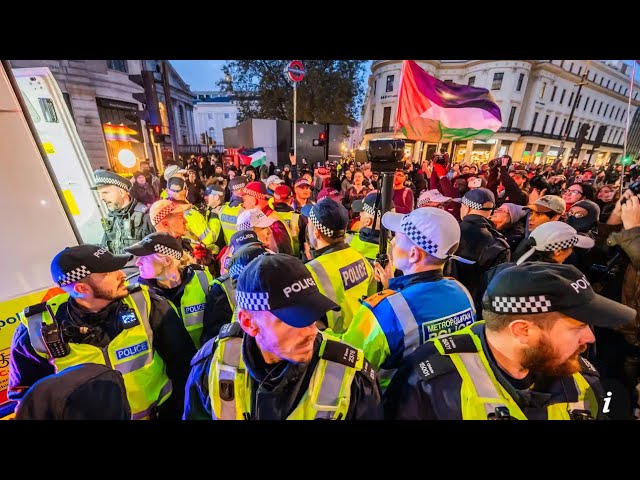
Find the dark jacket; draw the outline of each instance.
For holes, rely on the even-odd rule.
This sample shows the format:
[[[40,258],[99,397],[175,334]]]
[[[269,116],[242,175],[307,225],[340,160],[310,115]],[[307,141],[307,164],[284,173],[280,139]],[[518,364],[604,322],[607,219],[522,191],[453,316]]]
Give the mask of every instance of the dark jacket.
[[[114,254],[124,254],[124,248],[132,245],[136,243],[147,235],[155,231],[149,217],[148,207],[134,199],[130,203],[120,210],[110,211],[105,219],[103,219],[103,226],[105,234],[100,244]]]
[[[298,240],[301,250],[303,250],[303,246],[306,241],[306,236],[307,218],[299,212],[298,217],[298,230],[299,228]],[[273,205],[276,212],[294,212],[294,208],[284,203],[277,203]]]
[[[322,335],[318,334],[314,346],[313,360],[306,364],[298,364],[282,361],[275,365],[266,364],[254,338],[245,334],[243,338],[242,355],[251,382],[252,400],[251,411],[247,412],[252,420],[284,420],[292,413],[308,389],[310,380],[319,359],[319,349],[322,343]],[[212,420],[212,410],[209,392],[209,372],[217,343],[213,338],[199,350],[192,362],[192,369],[187,382],[184,413],[183,418],[187,420]],[[373,381],[361,371],[357,372],[351,387],[351,397],[346,420],[369,420],[382,418],[382,412],[380,390],[377,380]]]
[[[403,361],[401,368],[396,372],[388,388],[385,392],[383,402],[386,419],[415,420],[462,420],[460,389],[462,385],[462,379],[449,356],[440,354],[431,340],[419,347]],[[528,419],[547,420],[547,406],[551,404],[577,402],[577,392],[573,377],[535,377],[519,382],[508,378],[506,373],[498,366],[486,342],[484,323],[476,323],[471,327],[474,333],[480,337],[483,350],[498,381],[519,406]],[[591,386],[598,399],[604,398],[597,374],[593,368],[581,360],[582,374]],[[432,370],[426,379],[419,364],[428,361]]]
[[[131,420],[131,411],[122,374],[118,371],[104,365],[88,363],[68,368],[54,375],[47,376],[34,384],[25,394],[16,412],[16,420]]]
[[[497,205],[501,205],[503,203],[512,203],[519,205],[526,206],[528,203],[528,193],[518,187],[516,182],[509,175],[507,168],[500,168],[500,170],[494,168],[490,170],[490,172],[487,178],[487,188],[493,192],[495,196]],[[499,198],[497,188],[501,182],[504,187],[504,196]]]
[[[152,186],[148,183],[141,185],[135,181],[130,190],[130,196],[140,203],[146,205],[150,205],[154,203],[159,197],[155,193]]]
[[[231,323],[233,315],[233,311],[230,304],[226,293],[220,285],[214,282],[211,286],[207,299],[204,313],[203,330],[200,340],[203,345],[218,334],[221,327],[227,323]],[[216,279],[222,283],[227,280],[230,275],[226,274]]]
[[[510,260],[510,248],[504,236],[497,231],[491,221],[479,215],[471,214],[465,217],[460,224],[461,232],[460,244],[458,249],[455,253],[459,256],[477,262],[470,265],[455,261],[448,262],[448,273],[461,282],[468,289],[472,296],[477,310],[480,310],[483,291],[482,286],[482,277],[487,270],[499,264]]]
[[[173,392],[169,399],[159,408],[159,415],[165,418],[180,418],[184,393],[184,387],[189,371],[189,363],[196,350],[181,320],[170,305],[162,298],[150,291],[151,305],[149,320],[153,333],[153,347],[164,361],[166,366],[166,372],[173,385]],[[106,347],[123,329],[122,323],[116,312],[124,302],[116,300],[99,313],[89,313],[71,298],[57,309],[56,318],[61,327],[65,340],[71,343],[85,343],[102,348]],[[15,329],[10,354],[10,368],[8,396],[12,400],[20,400],[28,388],[41,378],[55,373],[53,365],[36,353],[31,344],[27,327],[22,324]],[[141,287],[136,285],[129,288],[130,293]],[[81,333],[81,327],[89,327],[89,332]]]
[[[522,220],[510,225],[507,228],[499,232],[506,238],[512,252],[516,249],[523,239],[525,235],[525,226]]]
[[[628,230],[624,230],[617,233],[612,234],[609,243],[619,245],[629,257],[630,263],[625,273],[622,291],[622,299],[621,303],[631,308],[635,309],[638,314],[636,317],[636,324],[628,327],[624,329],[625,336],[630,344],[640,348],[640,227],[635,227]]]

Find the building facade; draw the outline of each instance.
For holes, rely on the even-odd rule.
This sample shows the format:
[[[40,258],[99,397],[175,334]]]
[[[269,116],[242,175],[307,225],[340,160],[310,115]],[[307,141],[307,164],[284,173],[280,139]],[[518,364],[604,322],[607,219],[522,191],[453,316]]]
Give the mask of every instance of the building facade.
[[[171,155],[171,148],[155,144],[144,121],[140,120],[138,113],[144,105],[133,97],[145,93],[144,88],[131,80],[128,75],[139,75],[144,70],[153,71],[160,111],[164,112],[162,123],[168,130],[170,123],[162,81],[162,61],[152,60],[16,60],[11,62],[12,68],[46,67],[50,69],[60,88],[73,118],[80,138],[93,168],[110,168],[119,173],[132,174],[138,167],[140,161],[148,158],[156,161],[156,168],[161,171],[161,153]],[[192,97],[189,88],[171,66],[168,61],[167,65],[173,111],[177,127],[177,144],[195,143]],[[132,152],[135,159],[134,166],[126,166],[121,161],[123,149]]]
[[[622,62],[591,61],[579,98],[576,98],[579,83],[587,66],[585,60],[470,60],[458,61],[436,60],[418,60],[424,70],[443,81],[476,86],[488,89],[501,111],[503,126],[488,142],[473,140],[440,145],[408,141],[407,146],[414,161],[429,158],[441,146],[447,147],[455,162],[483,162],[502,154],[509,154],[517,162],[551,163],[557,159],[570,112],[577,102],[563,151],[563,161],[567,161],[575,144],[576,135],[583,123],[590,125],[589,134],[576,158],[580,161],[591,158],[591,163],[597,165],[618,160],[623,151],[630,77],[630,67]],[[359,148],[364,150],[371,139],[392,138],[398,101],[398,93],[402,60],[378,60],[372,64],[361,122],[363,135]],[[640,104],[638,87],[636,83],[631,104],[632,118]],[[604,136],[598,149],[592,148],[599,131]]]
[[[224,146],[223,128],[236,127],[238,121],[239,109],[231,96],[224,92],[216,91],[194,91],[193,95],[195,127],[198,143],[202,143],[202,135],[205,134],[205,140],[210,139],[210,143],[214,146]]]

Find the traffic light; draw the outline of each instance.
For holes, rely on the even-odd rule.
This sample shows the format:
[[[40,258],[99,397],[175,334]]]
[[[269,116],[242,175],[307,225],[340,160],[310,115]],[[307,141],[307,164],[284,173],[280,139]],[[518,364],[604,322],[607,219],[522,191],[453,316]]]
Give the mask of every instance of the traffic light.
[[[579,152],[581,148],[589,133],[590,128],[590,124],[583,123],[580,127],[576,140],[575,149]]]
[[[602,142],[603,139],[606,132],[606,128],[608,128],[604,125],[600,125],[602,126],[599,126],[598,131],[594,140],[594,144],[593,149],[597,149],[601,146]]]
[[[205,133],[201,133],[201,144],[206,145],[207,143],[207,141]]]
[[[143,109],[137,112],[138,117],[148,123],[154,125],[158,125],[162,123],[158,104],[158,100],[155,77],[152,71],[142,71],[141,74],[137,74],[127,75],[130,81],[142,87],[145,91],[138,93],[133,93],[132,97],[142,104]]]
[[[631,162],[631,157],[632,156],[628,155],[624,157],[623,156],[622,163],[624,166],[629,165]]]
[[[162,127],[161,125],[153,125],[152,124],[151,129],[153,136],[154,143],[167,143],[167,139],[168,135],[164,135]]]
[[[322,131],[324,132],[321,132],[318,139],[314,139],[313,142],[313,146],[324,146],[326,142],[326,132]]]

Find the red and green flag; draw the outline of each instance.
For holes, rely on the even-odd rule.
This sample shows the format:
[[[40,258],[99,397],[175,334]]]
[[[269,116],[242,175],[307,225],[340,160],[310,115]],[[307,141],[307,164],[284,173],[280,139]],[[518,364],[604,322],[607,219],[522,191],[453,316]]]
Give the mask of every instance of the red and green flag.
[[[426,72],[413,60],[403,61],[395,128],[396,134],[401,134],[408,139],[424,141],[434,143],[476,139],[487,140],[502,127],[500,110],[487,89],[440,81]]]
[[[266,163],[266,154],[263,148],[259,147],[260,148],[253,149],[243,148],[238,150],[238,155],[241,161],[245,165],[250,165],[253,167],[258,168],[262,165]]]

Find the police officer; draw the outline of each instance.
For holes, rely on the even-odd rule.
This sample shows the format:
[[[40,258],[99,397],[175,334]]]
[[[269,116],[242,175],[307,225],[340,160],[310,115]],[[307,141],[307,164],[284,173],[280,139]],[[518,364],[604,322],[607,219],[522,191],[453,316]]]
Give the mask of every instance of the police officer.
[[[244,209],[242,205],[242,197],[244,189],[247,184],[247,179],[243,176],[235,176],[229,183],[229,187],[231,194],[231,200],[223,205],[219,213],[223,233],[227,246],[230,242],[231,237],[237,230],[237,217]]]
[[[38,380],[72,366],[88,363],[104,364],[122,373],[124,377],[133,419],[153,418],[157,413],[160,418],[178,418],[183,404],[185,382],[189,371],[189,362],[196,350],[180,319],[166,301],[141,285],[125,286],[125,274],[120,270],[130,259],[131,255],[113,255],[107,250],[96,245],[87,244],[66,248],[55,256],[51,264],[51,277],[65,292],[43,303],[29,307],[20,316],[21,323],[14,333],[10,354],[9,398],[13,400],[20,400],[26,390]]]
[[[137,256],[136,264],[140,270],[139,282],[147,287],[153,292],[167,300],[181,319],[196,348],[201,346],[200,338],[202,334],[206,299],[213,278],[208,271],[197,265],[187,265],[181,264],[183,253],[182,243],[167,233],[156,232],[147,236],[138,243],[126,249],[127,252]]]
[[[383,226],[396,234],[391,243],[390,261],[385,268],[375,261],[376,275],[386,289],[366,299],[360,308],[343,338],[346,342],[364,349],[366,357],[375,367],[391,371],[382,375],[381,383],[386,386],[388,379],[403,358],[429,339],[464,327],[475,321],[475,309],[469,293],[461,283],[453,279],[443,277],[443,268],[447,260],[451,258],[461,261],[467,261],[454,255],[460,240],[460,228],[454,217],[444,210],[433,208],[419,208],[406,215],[388,212],[382,218]],[[392,273],[394,268],[403,272],[402,276],[394,278]]]
[[[393,419],[585,419],[602,417],[603,394],[596,369],[579,355],[595,340],[591,327],[615,328],[632,323],[637,315],[634,310],[596,294],[582,273],[573,266],[533,262],[504,269],[492,279],[483,298],[484,320],[449,335],[432,340],[416,349],[397,372],[385,394],[385,415]]]
[[[203,192],[204,199],[206,205],[202,213],[211,232],[214,243],[210,248],[213,254],[217,254],[225,244],[224,236],[222,232],[222,226],[219,215],[224,199],[225,192],[223,187],[220,185],[208,185]]]
[[[326,312],[340,307],[319,292],[314,281],[301,261],[289,255],[262,255],[253,260],[239,276],[237,289],[238,322],[225,325],[217,336],[202,347],[192,361],[192,370],[188,380],[184,415],[185,419],[275,420],[294,419],[380,419],[380,393],[375,374],[359,350],[337,340],[326,333],[319,333],[315,323]]]
[[[205,313],[205,321],[202,339],[202,344],[206,343],[210,339],[216,336],[222,326],[235,320],[234,312],[236,304],[235,293],[238,277],[251,260],[261,255],[270,253],[260,242],[254,243],[253,242],[235,250],[233,255],[229,259],[229,270],[226,274],[214,279],[206,302]],[[253,236],[256,233],[250,232]]]
[[[300,258],[301,246],[304,246],[306,239],[306,218],[299,213],[296,213],[291,205],[293,195],[291,189],[286,185],[279,185],[274,189],[273,200],[273,209],[283,222],[291,239],[293,255]]]
[[[339,304],[342,309],[338,312],[328,312],[326,326],[338,335],[344,333],[351,322],[353,316],[360,306],[359,300],[367,295],[370,284],[374,281],[373,268],[363,256],[344,241],[349,219],[349,214],[345,207],[329,198],[325,198],[315,204],[303,206],[302,213],[309,219],[307,231],[314,258],[306,264],[320,292]]]
[[[449,273],[463,284],[470,292],[474,300],[477,310],[481,309],[482,294],[484,293],[482,278],[485,272],[501,263],[508,262],[510,258],[510,248],[506,239],[495,227],[489,218],[496,205],[494,193],[485,188],[476,188],[465,193],[461,201],[460,216],[462,220],[460,224],[461,235],[458,255],[474,261],[474,264],[464,264],[460,262],[451,262],[448,266]]]
[[[148,207],[134,199],[130,196],[131,182],[113,172],[101,170],[94,171],[95,185],[92,189],[97,191],[99,196],[109,211],[107,217],[102,221],[105,232],[101,245],[116,255],[124,253],[124,248],[135,243],[154,230],[148,214]]]
[[[177,176],[169,178],[167,185],[168,200],[181,204],[187,205],[189,208],[183,212],[187,223],[187,237],[194,241],[201,244],[212,252],[217,249],[214,236],[204,217],[195,206],[186,201],[187,190],[185,180]]]
[[[150,216],[152,224],[158,232],[167,233],[181,242],[183,249],[183,253],[182,264],[197,264],[199,259],[203,262],[211,259],[211,252],[203,246],[196,244],[190,239],[186,237],[187,233],[187,224],[184,212],[190,208],[189,204],[174,202],[170,200],[159,200],[150,207]]]

